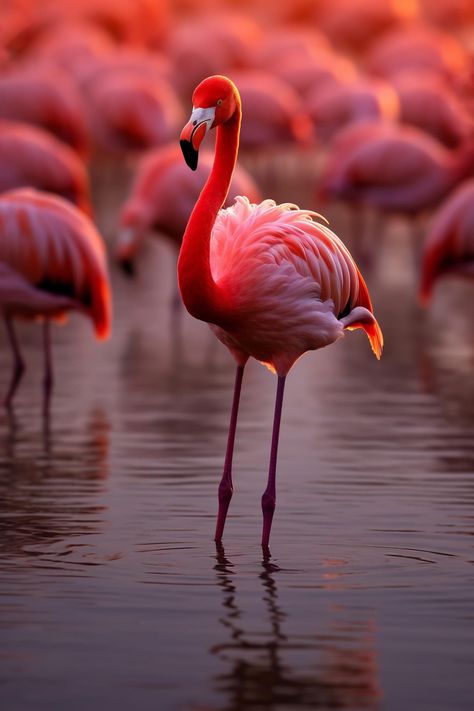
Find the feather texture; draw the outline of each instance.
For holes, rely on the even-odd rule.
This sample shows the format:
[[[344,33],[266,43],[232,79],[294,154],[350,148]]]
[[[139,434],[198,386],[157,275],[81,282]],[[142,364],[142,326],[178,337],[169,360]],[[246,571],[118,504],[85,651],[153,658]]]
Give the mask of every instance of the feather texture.
[[[94,323],[97,335],[105,339],[110,329],[110,297],[105,252],[101,238],[93,225],[83,214],[61,198],[31,189],[18,189],[0,195],[0,260],[37,290],[58,296],[57,310],[59,316],[64,308],[64,297],[90,315]],[[2,307],[8,307],[4,295]]]

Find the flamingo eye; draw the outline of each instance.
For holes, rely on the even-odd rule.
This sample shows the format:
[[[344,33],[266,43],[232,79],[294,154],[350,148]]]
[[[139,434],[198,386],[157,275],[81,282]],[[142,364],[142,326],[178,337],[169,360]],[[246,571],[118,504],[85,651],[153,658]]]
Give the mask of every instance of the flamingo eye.
[[[218,105],[216,106],[221,106],[223,102],[223,100],[222,99],[218,99],[216,103]]]

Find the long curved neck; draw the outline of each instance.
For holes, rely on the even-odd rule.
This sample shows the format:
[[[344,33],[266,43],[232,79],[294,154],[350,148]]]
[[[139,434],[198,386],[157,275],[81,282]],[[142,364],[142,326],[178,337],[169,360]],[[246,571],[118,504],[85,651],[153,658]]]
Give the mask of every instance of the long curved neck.
[[[225,312],[225,299],[215,282],[212,275],[210,261],[210,242],[211,234],[218,212],[223,205],[228,192],[237,158],[241,119],[241,107],[238,101],[236,110],[228,121],[217,128],[217,135],[214,162],[210,175],[196,203],[188,222],[184,235],[178,262],[178,281],[183,301],[188,311],[196,318],[209,322],[218,323],[220,315]]]

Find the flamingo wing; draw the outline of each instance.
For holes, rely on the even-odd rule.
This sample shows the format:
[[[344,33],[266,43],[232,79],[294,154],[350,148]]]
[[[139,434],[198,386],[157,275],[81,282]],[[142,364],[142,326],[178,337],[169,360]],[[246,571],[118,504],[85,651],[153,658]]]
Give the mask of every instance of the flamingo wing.
[[[265,340],[264,331],[268,329],[268,341],[281,346],[281,351],[300,355],[307,350],[326,346],[341,336],[344,328],[362,328],[366,331],[375,354],[380,357],[383,341],[381,332],[373,315],[372,306],[366,285],[356,265],[344,244],[328,227],[316,221],[319,216],[290,204],[277,205],[272,199],[253,206],[245,197],[237,197],[233,207],[220,211],[213,230],[211,244],[211,266],[214,279],[226,296],[237,306],[236,312],[245,313],[246,327],[245,341]],[[254,338],[247,339],[248,325],[257,314],[261,332]],[[250,355],[259,349],[253,342]]]
[[[26,188],[7,192],[0,196],[0,261],[8,265],[38,289],[79,302],[82,308],[93,320],[98,337],[106,338],[110,330],[110,292],[104,246],[100,237],[92,223],[79,211],[59,197]]]

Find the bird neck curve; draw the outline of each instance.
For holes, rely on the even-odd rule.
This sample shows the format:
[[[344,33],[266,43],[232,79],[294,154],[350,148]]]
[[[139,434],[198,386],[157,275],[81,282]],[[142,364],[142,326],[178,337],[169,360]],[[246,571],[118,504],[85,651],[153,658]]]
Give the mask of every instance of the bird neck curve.
[[[241,119],[241,109],[240,98],[237,94],[237,106],[230,119],[217,128],[217,133],[213,166],[211,172],[190,216],[184,235],[178,261],[178,281],[181,294],[185,307],[194,317],[205,321],[219,324],[226,313],[226,298],[213,279],[210,262],[210,238],[217,214],[225,202],[236,163],[238,151]]]

